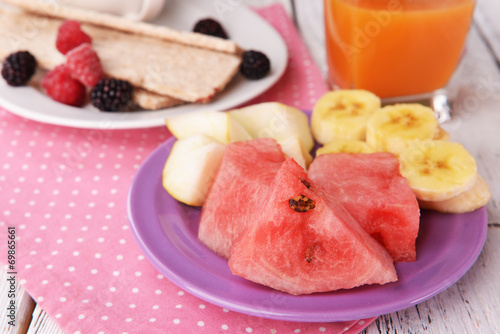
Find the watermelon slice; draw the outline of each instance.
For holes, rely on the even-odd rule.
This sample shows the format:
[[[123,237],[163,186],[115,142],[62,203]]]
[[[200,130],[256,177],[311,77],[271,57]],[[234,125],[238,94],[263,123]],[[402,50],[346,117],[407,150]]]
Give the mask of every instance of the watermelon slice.
[[[316,186],[307,176],[304,170],[292,159],[287,159],[278,172],[272,186],[272,192],[261,202],[260,213],[252,225],[234,242],[229,261],[229,265],[232,272],[249,280],[295,295],[351,288],[366,284],[383,284],[397,280],[396,273],[391,256],[381,245],[366,233],[345,209],[342,205],[331,198],[323,199],[323,189]]]
[[[247,225],[254,221],[254,217],[260,210],[262,205],[267,199],[270,186],[285,157],[280,147],[274,139],[264,138],[232,143],[227,145],[218,171],[213,184],[208,194],[201,213],[198,235],[199,240],[211,250],[225,258],[229,258],[229,251],[234,239],[245,229]]]
[[[395,155],[387,153],[357,154],[340,153],[320,155],[312,163],[308,171],[309,177],[316,183],[324,187],[328,196],[340,201],[351,214],[367,232],[385,246],[396,262],[407,262],[416,260],[415,242],[418,234],[420,213],[418,203],[406,180],[399,172],[399,162]]]

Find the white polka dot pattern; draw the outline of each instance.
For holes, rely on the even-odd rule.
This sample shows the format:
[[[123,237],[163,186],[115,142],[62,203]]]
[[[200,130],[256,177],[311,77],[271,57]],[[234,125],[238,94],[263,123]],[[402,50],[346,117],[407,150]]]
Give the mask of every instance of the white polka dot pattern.
[[[184,292],[164,277],[148,262],[135,242],[129,229],[126,214],[126,200],[129,185],[141,162],[170,135],[165,128],[126,130],[89,130],[54,126],[23,119],[0,108],[0,140],[3,146],[0,155],[0,227],[16,226],[20,246],[18,250],[18,273],[20,281],[34,298],[60,325],[67,333],[122,333],[133,332],[162,333],[358,333],[373,319],[335,324],[296,323],[270,320],[244,315],[210,304]],[[281,6],[275,5],[257,10],[284,36],[290,52],[289,66],[284,76],[274,87],[251,102],[278,101],[304,109],[310,109],[327,88],[293,25]]]

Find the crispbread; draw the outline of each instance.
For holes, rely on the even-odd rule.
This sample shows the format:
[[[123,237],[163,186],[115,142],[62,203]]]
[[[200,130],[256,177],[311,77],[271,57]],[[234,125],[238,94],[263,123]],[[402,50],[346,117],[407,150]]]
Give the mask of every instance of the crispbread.
[[[65,62],[65,58],[55,47],[57,29],[60,22],[40,16],[25,15],[21,12],[3,8],[5,9],[0,8],[0,57],[3,59],[12,52],[23,50],[29,51],[36,59],[39,66],[45,69],[51,69]]]
[[[193,47],[149,37],[134,35],[91,25],[83,24],[83,28],[93,39],[93,46],[100,58],[105,72],[110,76],[128,81],[135,86],[141,87],[161,95],[166,95],[189,102],[201,103],[210,101],[214,94],[222,90],[238,71],[241,60],[240,56]]]
[[[47,16],[65,19],[73,19],[91,24],[134,34],[152,37],[181,44],[233,54],[241,54],[243,50],[233,41],[218,38],[197,33],[180,31],[163,26],[160,26],[147,23],[134,21],[124,18],[108,14],[83,9],[61,4],[56,1],[28,0],[2,0],[2,2],[9,3],[29,11],[43,16]]]
[[[155,95],[163,95],[161,105],[178,105],[180,100],[191,102],[207,102],[230,81],[238,70],[241,60],[239,56],[179,44],[148,37],[135,35],[83,23],[82,28],[93,38],[93,46],[100,58],[106,76],[129,81],[133,85],[156,94],[144,100],[144,94],[140,100],[151,102],[159,97]],[[4,57],[10,53],[23,49],[31,52],[43,68],[50,69],[65,61],[64,56],[59,53],[55,47],[57,30],[63,20],[12,10],[0,10],[0,28],[4,37],[0,38],[0,56]],[[152,104],[148,102],[148,107],[144,107],[150,109]]]
[[[133,96],[133,102],[145,109],[154,110],[168,108],[179,105],[184,104],[185,102],[168,96],[156,94],[140,88],[135,88]]]

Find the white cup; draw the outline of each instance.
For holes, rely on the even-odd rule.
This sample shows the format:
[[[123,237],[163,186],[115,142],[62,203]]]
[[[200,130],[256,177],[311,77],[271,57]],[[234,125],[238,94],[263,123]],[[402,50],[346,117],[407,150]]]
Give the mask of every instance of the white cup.
[[[139,21],[146,21],[151,20],[160,14],[165,4],[165,0],[65,0],[64,4],[75,7],[97,11],[124,17],[128,19]]]

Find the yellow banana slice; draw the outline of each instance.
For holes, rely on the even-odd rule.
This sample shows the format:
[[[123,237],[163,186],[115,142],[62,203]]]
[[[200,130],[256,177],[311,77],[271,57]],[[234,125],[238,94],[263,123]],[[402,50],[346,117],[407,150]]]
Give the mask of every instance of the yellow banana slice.
[[[421,209],[428,209],[448,213],[462,213],[471,212],[487,204],[492,196],[488,185],[484,179],[478,174],[475,182],[471,188],[464,192],[456,196],[446,200],[438,201],[428,201],[420,200],[418,201]]]
[[[418,199],[428,201],[440,201],[452,198],[469,189],[474,183],[478,174],[476,162],[473,156],[460,144],[448,141],[425,140],[415,143],[402,152],[399,158],[400,162],[401,174],[407,179],[408,183]]]
[[[447,131],[440,127],[438,127],[438,129],[433,138],[431,139],[438,140],[450,140],[450,135]]]
[[[376,111],[369,119],[367,123],[366,134],[366,142],[377,150],[390,152],[398,155],[410,144],[415,141],[421,140],[432,139],[439,132],[439,126],[432,109],[419,104],[397,104],[386,106]]]
[[[360,140],[336,139],[334,139],[322,147],[317,149],[316,156],[323,154],[334,153],[373,153],[376,151],[365,142]]]
[[[336,138],[363,140],[365,139],[366,123],[370,115],[381,106],[380,98],[370,92],[362,90],[336,90],[324,94],[315,104],[311,118],[311,127],[313,135],[318,142],[322,144],[326,144]]]

